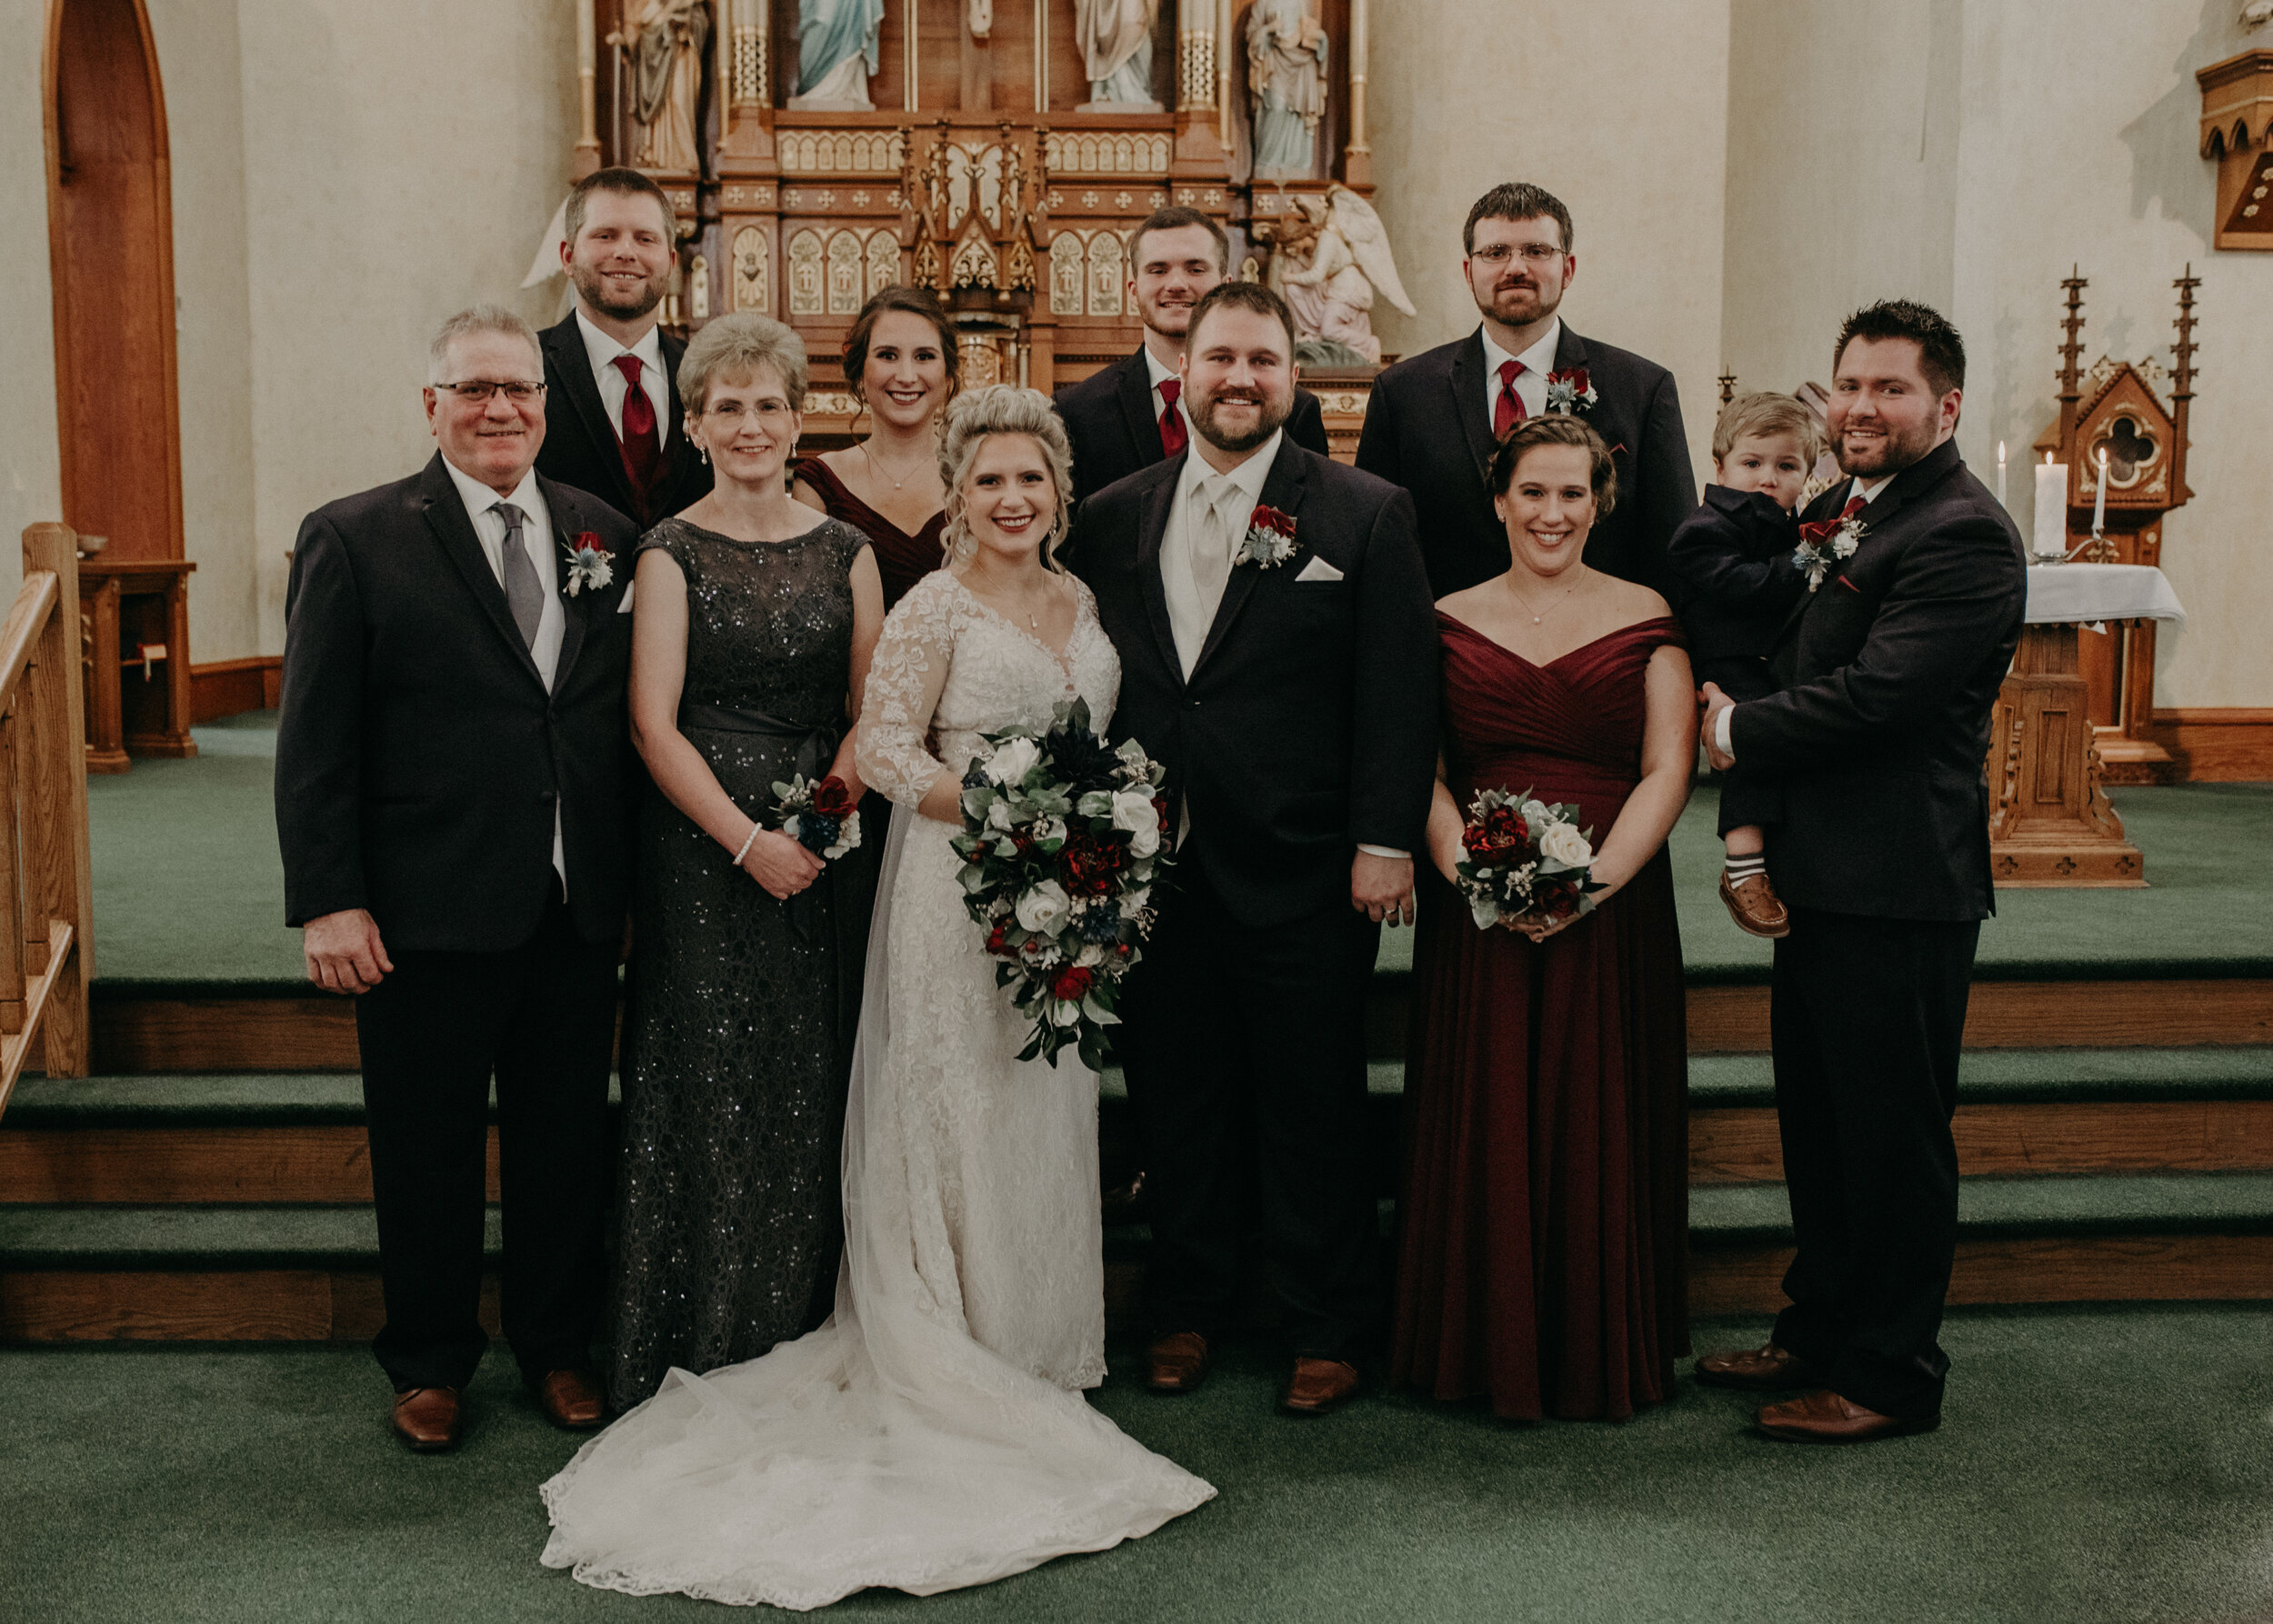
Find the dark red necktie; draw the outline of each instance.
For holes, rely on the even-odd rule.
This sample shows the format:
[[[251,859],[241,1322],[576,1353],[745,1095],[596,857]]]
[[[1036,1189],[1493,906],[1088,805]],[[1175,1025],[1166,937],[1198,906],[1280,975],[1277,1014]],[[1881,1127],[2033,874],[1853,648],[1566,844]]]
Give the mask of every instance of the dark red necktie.
[[[1157,386],[1164,403],[1159,420],[1159,427],[1165,452],[1169,457],[1180,454],[1187,448],[1187,436],[1183,418],[1177,406],[1180,393],[1180,379],[1171,378],[1161,381]]]
[[[1502,363],[1498,370],[1500,392],[1495,403],[1493,431],[1495,438],[1502,438],[1527,416],[1526,408],[1515,386],[1515,379],[1526,369],[1522,362],[1511,359]]]
[[[1799,530],[1803,544],[1818,546],[1837,532],[1846,522],[1860,513],[1866,505],[1863,496],[1856,496],[1851,497],[1838,515],[1833,519],[1801,524]]]
[[[626,392],[621,415],[620,449],[625,466],[644,518],[652,490],[661,472],[662,457],[656,410],[640,383],[642,364],[638,357],[627,354],[616,357],[613,363],[626,379]]]

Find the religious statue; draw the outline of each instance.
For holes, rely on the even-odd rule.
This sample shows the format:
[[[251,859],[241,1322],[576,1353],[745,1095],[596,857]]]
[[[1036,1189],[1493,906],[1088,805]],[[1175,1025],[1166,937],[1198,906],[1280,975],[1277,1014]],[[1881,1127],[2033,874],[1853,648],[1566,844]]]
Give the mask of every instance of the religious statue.
[[[836,111],[872,110],[867,80],[880,68],[880,31],[886,10],[885,0],[798,0],[799,77],[796,92],[786,104],[788,110]]]
[[[1091,101],[1079,111],[1161,111],[1161,105],[1152,95],[1153,35],[1160,0],[1076,0],[1076,35],[1090,85]]]
[[[1367,201],[1349,188],[1337,185],[1324,196],[1298,195],[1296,215],[1274,226],[1257,228],[1274,246],[1268,285],[1285,298],[1297,321],[1297,359],[1304,365],[1321,366],[1380,365],[1381,343],[1370,327],[1370,312],[1377,291],[1407,316],[1416,313],[1399,278],[1381,219]]]
[[[2269,21],[2273,21],[2273,0],[2249,0],[2242,5],[2238,21],[2243,28],[2251,30],[2264,25]]]
[[[627,58],[630,110],[637,128],[633,164],[644,169],[692,173],[700,170],[698,113],[710,21],[707,0],[625,0],[620,29],[608,39],[624,50]]]
[[[1308,176],[1315,164],[1316,131],[1326,107],[1328,41],[1323,24],[1305,8],[1308,0],[1257,0],[1248,17],[1247,36],[1253,135],[1253,171],[1257,177]]]

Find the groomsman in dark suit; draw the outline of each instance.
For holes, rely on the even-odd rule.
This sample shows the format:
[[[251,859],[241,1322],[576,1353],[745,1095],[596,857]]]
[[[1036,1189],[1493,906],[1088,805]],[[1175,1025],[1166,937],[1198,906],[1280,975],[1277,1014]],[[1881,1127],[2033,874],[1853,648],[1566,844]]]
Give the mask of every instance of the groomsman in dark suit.
[[[1755,1390],[1812,1389],[1756,1413],[1762,1432],[1797,1441],[1853,1442],[1928,1429],[1938,1423],[1948,1360],[1936,1341],[1956,1248],[1958,1172],[1950,1126],[1978,922],[1994,911],[1984,768],[1991,709],[2018,644],[2026,600],[2025,553],[2008,515],[1961,461],[1954,442],[1966,364],[1958,332],[1934,310],[1898,300],[1858,311],[1839,334],[1827,419],[1843,480],[1807,510],[1802,536],[1825,554],[1821,580],[1787,619],[1771,657],[1781,691],[1738,704],[1707,684],[1705,737],[1717,767],[1737,760],[1782,787],[1787,817],[1767,832],[1767,870],[1792,918],[1774,954],[1772,1028],[1777,1102],[1797,1252],[1783,1286],[1789,1299],[1766,1348],[1701,1358],[1699,1380]]]
[[[675,217],[667,197],[651,179],[631,168],[605,168],[576,184],[567,203],[562,261],[575,290],[572,314],[540,336],[546,385],[546,428],[536,467],[544,476],[599,496],[645,527],[678,513],[712,488],[712,472],[687,441],[676,377],[685,344],[659,330],[657,315],[675,258]]]
[[[320,507],[300,527],[290,581],[275,796],[290,925],[302,927],[309,978],[355,1002],[386,1318],[373,1349],[395,1386],[394,1428],[415,1450],[450,1449],[460,1436],[460,1394],[488,1343],[478,1316],[485,1240],[485,1145],[492,1076],[498,1097],[504,1235],[503,1327],[526,1381],[556,1425],[589,1429],[603,1418],[588,1349],[597,1326],[616,970],[629,897],[632,762],[627,738],[629,521],[597,498],[533,471],[546,428],[537,339],[511,312],[484,306],[450,318],[434,342],[425,405],[438,452],[418,475]]]
[[[1583,416],[1612,449],[1619,500],[1587,538],[1587,566],[1662,591],[1667,586],[1665,558],[1671,534],[1697,506],[1696,489],[1674,378],[1665,368],[1629,352],[1577,335],[1557,313],[1576,270],[1571,217],[1562,202],[1535,185],[1511,183],[1496,187],[1473,205],[1464,232],[1464,271],[1482,319],[1477,332],[1388,367],[1374,382],[1356,465],[1412,492],[1432,589],[1439,597],[1488,579],[1507,568],[1508,543],[1488,490],[1488,468],[1498,440],[1517,423],[1545,411],[1569,410]]]
[[[1227,276],[1228,240],[1218,224],[1203,212],[1173,206],[1157,211],[1139,226],[1130,238],[1126,293],[1145,325],[1144,344],[1132,356],[1057,392],[1054,400],[1072,444],[1076,499],[1082,499],[1133,473],[1185,451],[1189,439],[1189,416],[1179,399],[1181,354],[1192,309],[1200,298]],[[1329,451],[1320,406],[1315,395],[1297,387],[1286,434],[1295,444],[1323,456]]]
[[[1367,1144],[1363,1012],[1383,921],[1410,923],[1413,872],[1433,787],[1437,644],[1407,494],[1291,442],[1294,324],[1281,299],[1257,284],[1220,284],[1193,309],[1183,367],[1195,440],[1187,451],[1109,486],[1081,507],[1068,548],[1124,664],[1113,735],[1138,740],[1165,767],[1177,863],[1116,1028],[1147,1157],[1155,1253],[1148,1273],[1148,1385],[1160,1393],[1190,1392],[1206,1378],[1212,1338],[1234,1318],[1243,1190],[1254,1170],[1269,1265],[1295,1358],[1281,1405],[1307,1415],[1336,1408],[1358,1386],[1354,1359],[1378,1316]],[[1276,536],[1290,545],[1265,558],[1254,549]]]

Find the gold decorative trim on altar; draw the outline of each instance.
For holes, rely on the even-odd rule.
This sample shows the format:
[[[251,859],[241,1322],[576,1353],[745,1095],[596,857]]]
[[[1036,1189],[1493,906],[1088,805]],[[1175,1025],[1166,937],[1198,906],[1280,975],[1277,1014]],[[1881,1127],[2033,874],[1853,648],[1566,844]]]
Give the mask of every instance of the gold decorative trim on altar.
[[[851,174],[896,176],[903,165],[905,151],[903,136],[897,130],[829,131],[824,130],[783,130],[777,134],[779,162],[785,173],[806,174]]]

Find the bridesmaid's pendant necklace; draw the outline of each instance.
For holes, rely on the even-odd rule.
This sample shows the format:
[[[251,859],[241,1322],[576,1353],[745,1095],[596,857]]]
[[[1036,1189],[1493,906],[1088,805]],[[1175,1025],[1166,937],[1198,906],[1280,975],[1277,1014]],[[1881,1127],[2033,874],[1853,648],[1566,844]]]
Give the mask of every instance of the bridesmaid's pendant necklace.
[[[1524,594],[1514,586],[1512,572],[1507,578],[1509,592],[1517,598],[1526,611],[1530,613],[1531,624],[1539,626],[1547,614],[1550,614],[1573,594],[1583,581],[1583,574],[1576,580],[1543,611],[1533,612],[1531,603]]]
[[[902,489],[907,478],[913,477],[923,466],[922,459],[902,477],[896,479],[891,478],[889,468],[870,451],[869,442],[863,440],[860,448],[872,468],[881,477],[890,480],[893,489],[896,492]]]

